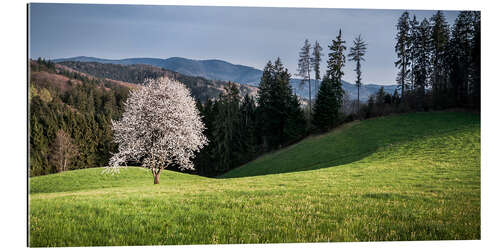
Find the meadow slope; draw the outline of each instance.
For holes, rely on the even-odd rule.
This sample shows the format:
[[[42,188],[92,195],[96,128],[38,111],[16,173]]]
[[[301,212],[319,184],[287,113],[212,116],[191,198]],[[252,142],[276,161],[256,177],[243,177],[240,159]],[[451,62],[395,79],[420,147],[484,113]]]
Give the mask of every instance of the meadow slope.
[[[462,112],[435,112],[399,115],[352,123],[327,134],[309,138],[290,147],[264,156],[219,178],[207,178],[168,171],[163,172],[160,185],[153,185],[152,173],[143,168],[126,168],[119,175],[101,174],[102,168],[88,169],[30,178],[29,246],[73,246],[138,245],[292,242],[480,239],[480,115]]]

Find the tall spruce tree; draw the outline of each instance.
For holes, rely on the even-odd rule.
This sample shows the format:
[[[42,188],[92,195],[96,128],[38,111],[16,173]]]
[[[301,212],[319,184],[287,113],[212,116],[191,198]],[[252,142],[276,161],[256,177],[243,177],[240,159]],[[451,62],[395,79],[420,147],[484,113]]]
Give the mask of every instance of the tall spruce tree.
[[[410,67],[409,70],[409,84],[408,89],[413,91],[415,88],[415,82],[417,67],[417,63],[416,61],[418,48],[419,34],[418,27],[419,29],[419,23],[415,15],[413,15],[413,19],[409,22],[410,27],[409,32],[409,40],[408,44],[409,62]]]
[[[409,14],[406,10],[401,16],[398,21],[397,28],[398,31],[396,36],[396,40],[395,51],[397,55],[398,59],[395,63],[395,66],[400,69],[398,73],[397,80],[398,84],[401,89],[401,99],[404,100],[408,77],[409,77],[410,55],[409,51],[410,41],[410,37],[409,32],[410,28],[409,19]]]
[[[270,131],[272,130],[270,124],[266,122],[273,118],[272,99],[272,88],[271,90],[273,79],[274,67],[271,61],[268,61],[265,67],[264,67],[262,76],[259,84],[258,91],[257,100],[258,106],[257,110],[258,120],[257,118],[259,130],[258,129],[257,133],[258,144],[262,145],[263,151],[267,151],[270,147],[269,138],[271,136]]]
[[[452,35],[449,46],[450,66],[451,64],[450,80],[453,90],[453,98],[455,106],[469,106],[469,94],[471,93],[472,81],[471,77],[472,75],[472,45],[474,34],[474,12],[470,11],[461,11],[458,16],[453,27]]]
[[[299,72],[296,74],[302,78],[300,82],[301,87],[303,87],[306,83],[307,81],[308,85],[309,101],[308,105],[309,111],[309,119],[310,121],[311,107],[312,100],[311,97],[311,72],[313,68],[313,59],[311,56],[311,45],[308,40],[309,39],[306,39],[303,46],[300,51],[299,54],[298,66],[297,71]]]
[[[322,54],[322,48],[317,40],[315,43],[313,49],[313,63],[312,61],[314,72],[315,72],[314,91],[314,93],[317,93],[318,89],[317,87],[317,83],[321,78],[320,66]]]
[[[342,70],[345,64],[345,59],[344,52],[346,48],[344,45],[345,41],[342,38],[341,30],[339,30],[339,34],[329,47],[330,51],[327,63],[327,70],[326,74],[323,78],[316,100],[313,117],[313,124],[318,130],[325,131],[332,128],[339,123],[340,114],[339,113],[342,103],[344,92],[342,88],[342,84],[341,79],[344,74]]]
[[[472,48],[471,55],[472,59],[471,68],[472,66],[471,73],[472,87],[471,92],[472,102],[472,106],[477,109],[480,109],[481,99],[480,100],[481,94],[481,30],[480,11],[475,11],[472,13],[473,17],[473,29],[474,29],[472,41]]]
[[[356,76],[357,96],[357,111],[359,114],[360,106],[360,100],[359,95],[361,85],[362,87],[361,79],[362,81],[361,74],[361,61],[365,61],[364,56],[366,52],[367,46],[366,42],[361,38],[361,34],[359,36],[355,38],[353,42],[353,46],[350,48],[350,52],[348,55],[350,61],[354,61],[356,63],[356,67],[354,71],[356,72]]]
[[[417,106],[421,109],[424,101],[425,90],[428,85],[428,82],[431,65],[431,55],[430,57],[431,49],[431,29],[430,24],[426,18],[424,18],[418,27],[416,41],[415,40],[416,47],[413,62],[414,60],[414,65],[415,74],[414,72],[415,87],[417,99]]]
[[[431,72],[431,79],[433,103],[435,107],[443,107],[447,88],[446,84],[448,75],[447,51],[450,35],[449,26],[446,19],[441,11],[437,11],[436,14],[431,17],[431,47],[430,60],[432,65]]]
[[[345,65],[345,57],[344,52],[346,49],[344,40],[342,40],[342,34],[340,29],[339,33],[335,40],[332,41],[332,45],[329,45],[330,53],[328,54],[329,58],[327,62],[327,76],[335,80],[341,85],[341,79],[344,74],[342,69]]]

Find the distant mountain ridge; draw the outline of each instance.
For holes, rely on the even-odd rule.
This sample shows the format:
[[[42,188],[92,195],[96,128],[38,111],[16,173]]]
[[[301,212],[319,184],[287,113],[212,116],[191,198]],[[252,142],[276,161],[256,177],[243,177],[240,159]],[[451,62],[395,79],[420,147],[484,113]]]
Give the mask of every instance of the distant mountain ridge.
[[[117,81],[126,82],[133,85],[142,83],[149,78],[156,78],[164,76],[178,80],[187,86],[190,90],[193,97],[202,101],[209,99],[217,98],[227,84],[227,82],[218,80],[211,80],[201,77],[187,75],[151,65],[145,64],[134,64],[128,65],[108,63],[76,61],[59,61],[56,66],[65,67],[72,70],[95,77],[105,79],[111,79]],[[257,88],[246,84],[235,83],[240,92],[241,96],[248,94],[255,97],[257,93]]]
[[[57,63],[60,62],[74,61],[83,62],[96,62],[106,64],[115,64],[128,65],[141,64],[150,65],[163,68],[172,71],[191,76],[197,76],[212,80],[230,81],[254,86],[258,86],[263,71],[249,66],[232,64],[225,61],[216,59],[202,60],[196,60],[179,57],[173,57],[165,59],[155,58],[139,58],[113,59],[106,59],[93,57],[79,56],[80,57],[63,58],[52,60]],[[382,86],[386,92],[393,94],[398,85],[388,85],[364,84],[360,89],[360,101],[367,101],[370,95],[375,94]],[[300,87],[300,79],[291,78],[291,84],[294,92],[301,97],[308,98],[308,87]],[[342,80],[343,87],[350,99],[357,99],[357,87],[353,84]],[[314,79],[311,83],[313,97],[315,96]],[[319,82],[317,82],[317,88],[319,88]]]
[[[165,59],[155,58],[134,58],[120,59],[116,60],[91,57],[80,56],[78,57],[55,59],[54,62],[74,61],[107,63],[127,65],[138,64],[145,64],[159,67],[186,75],[203,77],[212,80],[219,80],[236,82],[256,86],[259,82],[263,71],[248,66],[232,64],[222,60],[213,59],[205,60],[195,60],[178,57],[173,57]]]

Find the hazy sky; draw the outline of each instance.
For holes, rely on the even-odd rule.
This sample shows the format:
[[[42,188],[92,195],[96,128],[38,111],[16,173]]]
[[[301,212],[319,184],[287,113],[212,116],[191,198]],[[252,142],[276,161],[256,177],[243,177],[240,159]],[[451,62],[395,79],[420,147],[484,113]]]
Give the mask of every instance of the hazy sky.
[[[39,4],[30,4],[30,58],[58,58],[78,56],[90,56],[111,59],[119,59],[137,57],[167,58],[176,56],[194,59],[220,59],[236,64],[242,64],[262,69],[268,60],[273,60],[279,56],[292,74],[296,73],[298,53],[306,38],[313,42],[318,39],[326,58],[328,46],[341,29],[347,47],[351,46],[353,38],[359,34],[368,42],[368,50],[362,67],[364,83],[391,84],[395,82],[396,72],[394,65],[395,57],[394,46],[397,20],[404,10],[327,9],[219,7],[120,5]],[[354,83],[354,62],[347,62],[344,79]],[[409,11],[420,20],[433,15],[435,11],[421,11]],[[450,27],[458,15],[457,11],[444,11]],[[322,70],[324,74],[324,59]]]

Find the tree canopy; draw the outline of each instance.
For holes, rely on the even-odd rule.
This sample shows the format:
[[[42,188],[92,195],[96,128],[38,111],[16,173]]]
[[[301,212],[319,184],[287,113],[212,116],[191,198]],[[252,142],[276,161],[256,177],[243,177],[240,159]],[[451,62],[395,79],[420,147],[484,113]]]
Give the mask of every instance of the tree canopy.
[[[194,169],[192,159],[197,151],[207,144],[207,140],[203,132],[205,128],[198,111],[195,101],[183,84],[168,78],[149,79],[144,83],[144,87],[132,90],[129,97],[124,105],[124,111],[122,119],[118,121],[113,121],[112,129],[114,133],[114,142],[118,144],[118,152],[111,157],[108,169],[114,172],[129,161],[139,162],[143,167],[151,169],[155,179],[155,184],[159,182],[159,177],[161,170],[169,167],[176,166],[180,169]]]

